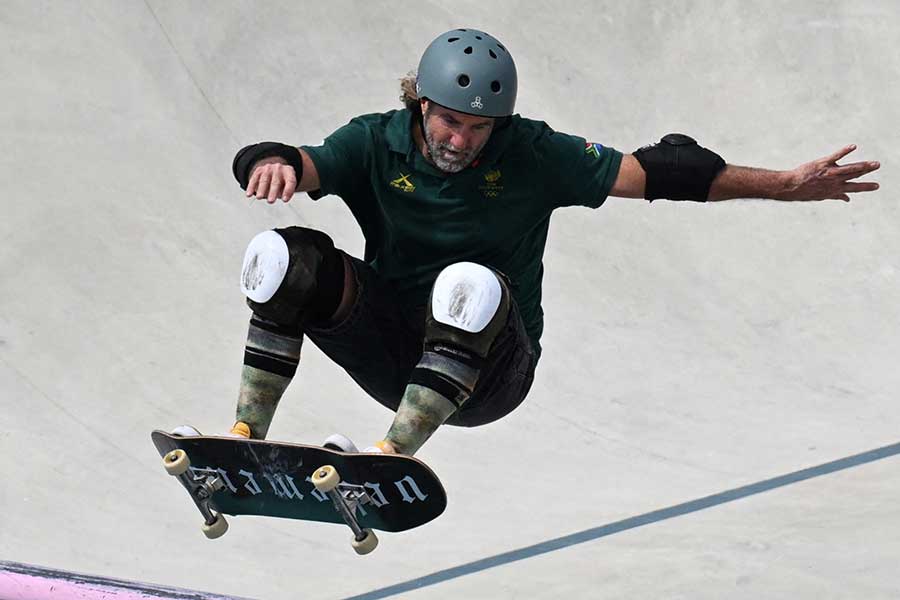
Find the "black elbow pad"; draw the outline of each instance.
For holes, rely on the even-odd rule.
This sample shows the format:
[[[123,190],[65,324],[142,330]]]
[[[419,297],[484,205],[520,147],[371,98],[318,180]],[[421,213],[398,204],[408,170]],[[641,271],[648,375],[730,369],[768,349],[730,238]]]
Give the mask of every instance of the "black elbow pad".
[[[684,134],[670,133],[665,136],[657,143],[643,147],[633,153],[646,173],[645,199],[651,200],[663,198],[674,200],[689,200],[703,202],[707,200],[712,181],[726,165],[725,161],[716,153],[701,146],[692,138]]]

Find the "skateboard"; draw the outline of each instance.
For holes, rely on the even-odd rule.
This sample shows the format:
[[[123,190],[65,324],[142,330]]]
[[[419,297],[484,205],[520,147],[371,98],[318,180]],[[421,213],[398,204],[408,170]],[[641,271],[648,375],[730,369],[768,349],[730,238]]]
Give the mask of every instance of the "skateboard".
[[[229,527],[224,515],[254,515],[345,524],[353,531],[352,547],[359,554],[368,554],[379,544],[374,529],[392,532],[408,530],[431,521],[445,511],[447,499],[442,484],[432,470],[420,460],[409,456],[365,453],[346,453],[315,446],[269,441],[210,436],[183,437],[156,430],[150,435],[168,473],[176,477],[188,492],[204,518],[202,530],[210,540],[222,536]]]

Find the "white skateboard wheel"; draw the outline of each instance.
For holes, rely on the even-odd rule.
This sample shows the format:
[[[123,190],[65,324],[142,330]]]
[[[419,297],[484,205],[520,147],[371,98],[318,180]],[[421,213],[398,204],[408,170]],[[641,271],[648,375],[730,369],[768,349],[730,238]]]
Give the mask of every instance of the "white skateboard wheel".
[[[340,477],[336,469],[330,465],[326,465],[316,469],[310,480],[319,492],[326,493],[336,488],[340,481]]]
[[[214,523],[210,525],[203,523],[202,530],[206,537],[210,539],[215,539],[224,535],[228,529],[228,524],[223,515],[218,514]]]
[[[176,449],[166,454],[164,458],[164,465],[167,473],[174,476],[178,476],[186,472],[190,466],[190,461],[185,451],[181,449]]]
[[[366,536],[361,540],[352,539],[352,545],[357,554],[364,555],[373,551],[377,546],[379,540],[373,531],[369,529],[364,530]]]

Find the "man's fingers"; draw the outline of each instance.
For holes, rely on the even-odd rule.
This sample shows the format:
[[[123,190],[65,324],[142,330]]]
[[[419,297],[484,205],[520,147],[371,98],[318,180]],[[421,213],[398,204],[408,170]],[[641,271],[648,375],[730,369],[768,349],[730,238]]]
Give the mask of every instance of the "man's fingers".
[[[854,143],[839,150],[825,159],[829,163],[835,163],[839,160],[853,151],[858,147]]]
[[[857,192],[865,192],[874,191],[879,189],[879,184],[874,182],[848,182],[843,187],[843,191],[852,193]]]
[[[284,185],[284,181],[281,175],[280,171],[276,170],[273,175],[268,194],[267,201],[270,204],[274,204],[279,197],[282,189]]]
[[[880,163],[876,162],[860,162],[847,165],[832,167],[828,173],[845,179],[853,179],[867,174],[880,168]]]
[[[246,190],[246,196],[251,197],[255,194],[259,180],[260,174],[260,169],[255,169],[252,174]]]
[[[286,202],[290,200],[296,191],[298,185],[295,173],[292,167],[278,163],[269,163],[257,167],[253,172],[247,187],[247,196],[266,201],[272,205],[281,197]]]
[[[282,194],[282,198],[284,202],[289,202],[296,190],[297,184],[296,177],[289,174],[285,179],[285,183],[284,188]]]
[[[255,194],[258,199],[264,199],[267,197],[271,178],[271,171],[266,168],[262,168],[260,174],[258,185]]]

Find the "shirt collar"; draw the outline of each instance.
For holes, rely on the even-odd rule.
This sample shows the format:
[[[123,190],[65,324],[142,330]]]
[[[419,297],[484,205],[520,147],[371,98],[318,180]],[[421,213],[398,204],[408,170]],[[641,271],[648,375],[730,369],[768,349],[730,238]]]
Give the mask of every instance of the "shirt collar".
[[[385,138],[389,147],[392,151],[400,153],[404,155],[408,155],[411,149],[415,149],[412,134],[412,123],[413,115],[408,109],[403,109],[395,112],[385,129]]]

